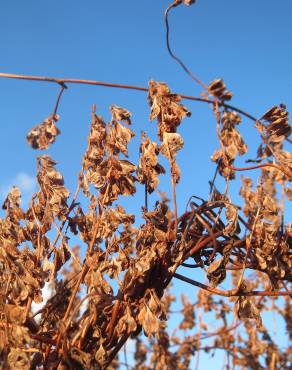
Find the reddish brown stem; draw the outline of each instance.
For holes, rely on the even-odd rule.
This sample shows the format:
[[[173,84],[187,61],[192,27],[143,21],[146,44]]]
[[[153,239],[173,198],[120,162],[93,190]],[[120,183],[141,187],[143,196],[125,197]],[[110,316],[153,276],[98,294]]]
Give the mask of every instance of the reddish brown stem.
[[[132,85],[112,83],[97,81],[93,80],[79,79],[67,78],[47,77],[24,75],[13,74],[7,73],[0,73],[0,78],[6,78],[26,80],[42,82],[48,82],[60,84],[81,84],[114,88],[128,89],[133,90],[139,91],[148,92],[148,88]],[[228,104],[222,102],[218,102],[218,105],[235,111],[245,116],[253,121],[258,121],[255,117],[244,111],[243,110]],[[176,93],[184,99],[188,100],[195,101],[212,104],[214,105],[215,101],[211,99],[192,96]]]
[[[284,169],[282,168],[278,165],[271,163],[266,163],[248,167],[236,167],[229,165],[226,163],[224,163],[226,167],[234,171],[246,171],[251,170],[268,167],[272,167],[282,172],[287,176],[288,180],[292,178],[292,174],[288,172]]]
[[[256,291],[244,292],[238,291],[238,288],[237,288],[230,290],[222,290],[208,286],[202,283],[196,281],[177,273],[174,273],[173,276],[178,279],[200,288],[214,294],[227,297],[238,296],[271,296],[275,297],[280,296],[286,296],[292,294],[292,291]]]
[[[223,231],[218,231],[211,236],[207,236],[202,240],[199,241],[185,254],[184,259],[185,260],[204,247],[213,240],[213,237],[217,237],[222,235],[223,233]]]
[[[170,44],[170,30],[168,18],[170,10],[174,8],[181,4],[183,2],[180,0],[176,0],[171,4],[169,5],[165,11],[164,16],[165,23],[166,27],[166,41],[167,49],[169,54],[182,68],[190,77],[204,89],[207,90],[207,85],[204,84],[200,79],[196,77],[180,58],[172,51]]]
[[[61,85],[61,89],[58,95],[54,110],[52,116],[52,117],[55,121],[55,116],[56,116],[60,101],[61,98],[64,91],[67,87],[63,82],[62,84],[59,85]]]

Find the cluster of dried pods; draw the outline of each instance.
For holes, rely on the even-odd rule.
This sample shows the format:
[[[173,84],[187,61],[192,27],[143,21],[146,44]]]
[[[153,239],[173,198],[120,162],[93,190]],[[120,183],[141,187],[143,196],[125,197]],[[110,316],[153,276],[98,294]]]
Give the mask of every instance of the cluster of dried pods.
[[[151,120],[157,120],[159,142],[153,142],[144,131],[141,137],[139,163],[129,161],[128,146],[135,134],[131,129],[131,112],[117,106],[110,106],[111,120],[107,123],[93,109],[87,149],[84,154],[76,192],[72,200],[54,160],[48,155],[39,156],[37,179],[40,189],[33,196],[27,210],[21,209],[19,188],[12,188],[2,206],[6,213],[0,223],[0,368],[31,369],[118,369],[124,362],[117,356],[128,340],[135,345],[130,365],[124,360],[125,367],[143,370],[158,369],[188,370],[194,354],[222,350],[226,351],[226,368],[283,369],[291,366],[291,349],[278,345],[262,322],[261,313],[274,310],[283,318],[288,338],[292,338],[292,310],[290,285],[292,281],[292,225],[284,223],[284,198],[291,200],[292,160],[291,153],[285,150],[291,130],[285,105],[281,104],[272,108],[254,123],[261,141],[253,166],[248,168],[261,170],[256,187],[249,178],[243,177],[240,191],[243,207],[233,203],[227,190],[221,194],[212,180],[209,199],[191,198],[184,213],[179,216],[176,201],[176,186],[182,177],[176,157],[185,144],[177,130],[183,119],[191,114],[181,102],[182,97],[171,92],[166,84],[150,81],[148,91]],[[247,154],[247,147],[237,128],[242,119],[237,110],[232,110],[225,102],[233,97],[222,80],[214,80],[205,90],[206,101],[211,103],[216,118],[219,147],[212,156],[218,172],[229,183],[239,171],[247,169],[234,167],[236,156]],[[57,108],[65,85],[63,84],[53,114],[27,134],[28,143],[35,149],[47,149],[59,134]],[[137,186],[145,187],[145,203],[141,209],[143,223],[138,225],[133,214],[129,214],[120,203],[121,196],[134,196]],[[171,281],[175,278],[199,288],[196,302],[191,303],[186,295],[181,296],[181,310],[173,313],[172,305],[178,298],[171,293]],[[158,190],[159,176],[168,172],[161,164],[161,155],[169,162],[169,174],[172,186],[171,201],[162,192],[153,209],[148,208],[148,195]],[[208,285],[177,273],[178,267],[202,270],[208,280]],[[166,325],[171,316],[177,314],[182,317],[172,335]],[[48,288],[51,294],[38,311],[33,309],[32,303],[41,303]],[[78,247],[70,245],[72,235],[79,239],[83,249],[81,258]],[[216,287],[226,280],[232,289],[223,290]],[[216,330],[210,329],[210,316],[216,319]],[[82,192],[88,201],[78,202]],[[183,4],[190,5],[195,2],[185,0]],[[253,272],[248,279],[246,271]]]
[[[288,365],[290,352],[277,346],[262,323],[260,312],[271,309],[278,310],[286,322],[288,333],[291,337],[291,305],[287,285],[291,280],[291,225],[284,225],[281,207],[276,199],[277,184],[281,184],[283,196],[291,197],[291,189],[285,185],[291,180],[291,154],[282,148],[291,131],[285,106],[281,105],[271,109],[256,123],[262,142],[257,152],[256,167],[262,167],[258,184],[254,189],[250,178],[243,178],[240,193],[244,201],[243,214],[240,207],[232,203],[228,192],[220,193],[213,182],[209,200],[192,198],[182,216],[177,214],[176,199],[176,185],[180,180],[180,171],[175,155],[184,146],[183,138],[177,131],[181,121],[191,113],[181,103],[181,97],[171,92],[166,84],[150,81],[148,99],[151,111],[150,120],[157,120],[159,143],[153,142],[143,131],[141,139],[139,164],[128,161],[128,145],[133,137],[130,112],[118,106],[110,106],[111,119],[108,124],[93,110],[87,149],[83,157],[77,192],[71,202],[62,175],[55,169],[56,163],[49,155],[38,156],[38,175],[39,191],[32,197],[29,208],[25,211],[20,206],[20,190],[14,186],[3,204],[6,215],[0,222],[1,312],[0,345],[2,366],[26,369],[36,368],[61,369],[90,369],[117,368],[119,364],[116,355],[130,337],[136,340],[135,369],[188,369],[193,354],[200,350],[225,349],[234,364],[259,369],[263,359],[279,368]],[[241,121],[239,114],[224,107],[224,99],[231,96],[220,79],[209,84],[208,93],[215,98],[213,106],[220,146],[213,156],[220,174],[228,181],[235,177],[236,169],[232,166],[236,156],[247,152],[247,147],[236,127]],[[119,202],[119,196],[133,196],[138,185],[144,186],[147,196],[158,188],[159,176],[167,172],[159,162],[161,154],[168,159],[172,184],[172,203],[163,194],[152,210],[142,206],[143,225],[135,224],[135,215],[127,213]],[[165,324],[171,313],[171,304],[175,299],[168,289],[173,278],[177,278],[200,288],[196,304],[191,304],[186,296],[182,297],[182,320],[177,328],[186,335],[170,335]],[[57,119],[55,113],[28,133],[27,140],[33,148],[46,149],[60,132],[56,125]],[[206,285],[177,273],[180,266],[204,270],[210,284]],[[215,332],[210,332],[203,318],[203,312],[213,312],[222,323]],[[39,311],[35,312],[31,309],[32,302],[41,302],[45,284],[49,284],[52,294]],[[85,259],[81,261],[78,249],[70,246],[70,234],[78,236],[85,249]],[[239,323],[227,323],[235,307],[235,317],[244,322],[245,334],[237,330]],[[216,288],[230,275],[233,288],[227,291]],[[81,189],[88,200],[88,206],[83,206],[76,200]],[[215,295],[230,297],[236,304],[214,299]],[[196,312],[201,312],[197,334],[191,334],[196,324]],[[252,281],[243,277],[246,269],[255,271]],[[203,338],[213,338],[211,345],[201,346]],[[285,303],[276,307],[275,301],[282,294]],[[58,229],[55,240],[50,236],[54,227]],[[143,332],[148,338],[147,342],[140,337]]]

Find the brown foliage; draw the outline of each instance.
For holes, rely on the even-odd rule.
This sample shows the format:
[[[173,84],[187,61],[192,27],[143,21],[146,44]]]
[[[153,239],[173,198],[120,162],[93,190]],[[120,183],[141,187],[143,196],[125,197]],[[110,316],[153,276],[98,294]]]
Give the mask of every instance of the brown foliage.
[[[87,148],[84,154],[76,194],[71,200],[62,175],[56,168],[56,163],[48,154],[37,157],[39,190],[32,198],[27,211],[21,208],[19,188],[13,187],[4,202],[5,217],[0,220],[0,363],[2,368],[29,369],[115,369],[120,365],[116,356],[129,338],[135,340],[134,369],[188,369],[194,353],[225,350],[233,366],[256,369],[266,366],[275,369],[288,368],[291,363],[289,348],[280,348],[270,336],[260,317],[263,312],[275,310],[283,317],[290,338],[292,314],[289,285],[292,280],[292,233],[291,224],[284,224],[284,194],[291,198],[291,189],[286,185],[292,178],[291,153],[285,150],[285,141],[291,133],[286,107],[282,104],[273,107],[255,122],[261,141],[255,161],[261,171],[255,188],[249,178],[243,177],[240,192],[243,202],[242,207],[234,205],[227,190],[223,195],[217,189],[213,178],[209,200],[190,201],[184,213],[178,214],[176,202],[176,185],[181,180],[176,155],[184,146],[183,138],[177,131],[183,119],[191,115],[179,95],[172,93],[167,85],[151,80],[147,96],[150,107],[150,120],[157,120],[158,142],[154,142],[143,132],[141,137],[139,162],[135,164],[129,160],[128,146],[135,134],[130,128],[132,120],[130,111],[117,106],[110,106],[111,118],[108,123],[93,110]],[[237,128],[243,118],[223,103],[233,97],[221,79],[213,81],[206,89],[205,95],[213,97],[212,106],[216,118],[219,147],[211,157],[227,184],[234,178],[237,170],[233,165],[238,155],[246,154],[248,149]],[[191,303],[185,294],[181,299],[181,319],[175,332],[170,334],[167,324],[176,297],[170,294],[169,287],[173,277],[199,287],[196,303]],[[58,133],[56,112],[63,86],[53,115],[31,130],[27,136],[28,143],[35,149],[45,149],[54,142]],[[163,193],[153,209],[148,209],[147,196],[158,189],[159,179],[167,170],[159,163],[162,154],[169,163],[172,188],[171,203]],[[144,186],[146,199],[141,211],[143,223],[138,225],[133,214],[129,214],[120,203],[120,196],[135,196],[137,186]],[[205,272],[210,286],[175,273],[180,266]],[[32,302],[43,302],[44,286],[50,286],[51,296],[37,313],[32,310]],[[70,234],[78,238],[85,251],[85,258],[81,259],[78,246],[70,245]],[[218,324],[215,330],[210,330],[208,316],[213,314]],[[228,291],[216,287],[226,281],[232,285]],[[175,1],[175,6],[180,4],[191,5],[194,1]],[[81,189],[87,201],[82,203]],[[254,273],[247,278],[246,270]],[[241,321],[245,327],[238,331]],[[224,300],[216,295],[232,298]],[[276,304],[282,295],[282,304]]]

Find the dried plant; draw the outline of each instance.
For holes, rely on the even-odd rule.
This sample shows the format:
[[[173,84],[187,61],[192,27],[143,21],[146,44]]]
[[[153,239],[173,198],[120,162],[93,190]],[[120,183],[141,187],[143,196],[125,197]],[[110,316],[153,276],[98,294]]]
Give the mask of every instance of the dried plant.
[[[136,344],[131,365],[125,353],[125,367],[137,369],[189,369],[195,355],[198,367],[200,351],[213,353],[217,350],[225,350],[227,358],[226,368],[287,369],[291,366],[291,348],[279,346],[262,320],[263,313],[271,311],[281,316],[286,326],[287,338],[292,338],[292,310],[290,285],[292,281],[292,225],[284,223],[284,198],[291,200],[292,158],[286,147],[291,132],[286,107],[282,104],[273,107],[259,119],[225,103],[233,97],[220,78],[207,85],[194,78],[203,88],[204,98],[186,97],[173,93],[165,83],[150,81],[148,88],[135,88],[149,93],[150,120],[157,123],[158,133],[157,142],[152,141],[144,131],[141,136],[139,163],[130,162],[128,146],[135,134],[131,113],[125,108],[110,106],[111,120],[107,122],[92,109],[91,126],[75,195],[71,197],[55,161],[48,154],[37,157],[39,190],[33,196],[26,210],[22,209],[20,189],[13,187],[2,205],[6,213],[0,224],[0,368],[31,369],[118,369],[123,362],[118,354],[130,338]],[[239,171],[258,170],[260,174],[255,187],[249,177],[243,177],[240,192],[243,205],[233,204],[227,185],[225,193],[220,193],[212,180],[209,201],[193,195],[183,214],[178,214],[176,188],[181,176],[176,152],[183,150],[184,142],[178,131],[183,120],[190,116],[190,111],[181,102],[187,98],[211,104],[214,113],[219,147],[212,156],[218,171],[228,185]],[[27,134],[28,143],[35,149],[46,149],[60,132],[56,126],[58,105],[66,84],[75,80],[43,79],[62,85],[53,114]],[[255,121],[255,128],[259,133],[259,147],[254,166],[242,168],[234,165],[238,155],[243,156],[249,151],[238,129],[243,116]],[[134,196],[139,185],[145,187],[145,203],[136,207],[144,221],[138,225],[133,214],[129,214],[120,203],[121,196]],[[180,279],[198,294],[193,304],[188,296],[182,295],[179,311],[173,312],[173,303],[178,300],[170,288],[172,279]],[[156,197],[161,175],[170,176],[173,194],[158,197],[153,209],[148,208],[148,196]],[[181,267],[202,270],[210,284],[201,283],[176,272]],[[43,302],[44,287],[49,287],[51,296],[38,311],[32,310],[32,303]],[[171,333],[167,325],[171,315],[181,316],[175,331]],[[168,12],[179,4],[192,5],[195,1],[181,1],[170,4],[166,12],[167,30],[169,34]],[[167,34],[168,51],[190,75],[188,68],[171,51]],[[80,246],[72,245],[69,238],[73,235],[80,240]],[[163,155],[169,163],[169,171],[160,164]],[[228,290],[217,288],[224,282],[230,286]],[[0,77],[21,78],[2,73]],[[80,247],[84,249],[84,260],[80,255]],[[212,328],[210,322],[215,319],[216,327]]]

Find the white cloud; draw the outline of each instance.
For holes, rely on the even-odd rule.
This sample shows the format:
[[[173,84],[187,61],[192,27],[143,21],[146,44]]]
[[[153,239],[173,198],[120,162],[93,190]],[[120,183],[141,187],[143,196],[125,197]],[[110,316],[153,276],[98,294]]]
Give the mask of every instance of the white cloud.
[[[135,353],[136,349],[136,341],[130,338],[131,339],[128,339],[125,345],[126,346],[126,350],[131,354]]]
[[[80,307],[80,312],[79,316],[82,316],[84,312],[85,312],[88,307],[88,299],[85,299],[82,303]]]
[[[28,173],[20,172],[16,177],[16,182],[20,188],[24,193],[30,193],[34,192],[35,189],[37,184],[36,181],[35,177],[33,177],[27,174]]]
[[[31,310],[33,314],[35,313],[44,307],[48,300],[56,293],[55,289],[55,285],[53,279],[52,281],[46,282],[43,288],[42,289],[42,295],[43,301],[40,303],[38,303],[32,302]],[[40,319],[37,314],[36,319]]]
[[[37,187],[37,183],[36,178],[24,172],[21,172],[16,175],[14,179],[6,181],[0,185],[0,195],[1,201],[5,201],[4,200],[9,192],[13,186],[15,186],[19,187],[21,192],[23,203],[26,203],[30,198],[35,191]]]

